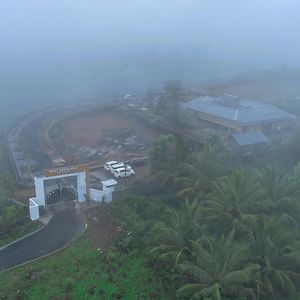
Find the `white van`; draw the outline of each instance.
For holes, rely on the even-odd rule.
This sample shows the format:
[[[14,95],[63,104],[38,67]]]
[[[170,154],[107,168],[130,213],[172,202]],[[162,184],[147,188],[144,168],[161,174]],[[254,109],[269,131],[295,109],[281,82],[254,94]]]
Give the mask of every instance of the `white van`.
[[[130,176],[135,175],[135,173],[133,169],[129,166],[125,166],[127,167],[123,167],[121,168],[115,169],[113,173],[116,178],[121,177],[126,177]]]
[[[125,168],[126,167],[124,163],[121,162],[116,164],[111,165],[110,170],[111,173],[113,174],[115,170],[121,168]]]
[[[108,171],[110,171],[112,166],[120,163],[116,161],[109,161],[105,163],[104,168],[105,169]]]

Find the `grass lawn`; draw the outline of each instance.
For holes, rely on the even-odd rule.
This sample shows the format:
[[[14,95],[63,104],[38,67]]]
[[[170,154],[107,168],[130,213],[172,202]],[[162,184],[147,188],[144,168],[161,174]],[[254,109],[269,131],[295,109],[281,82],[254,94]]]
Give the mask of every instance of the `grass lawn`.
[[[38,221],[34,222],[30,221],[32,220],[28,220],[28,222],[17,228],[15,232],[11,236],[7,237],[0,237],[0,247],[1,247],[14,241],[40,228],[43,225],[39,222]]]
[[[10,271],[4,273],[0,273],[0,299],[113,299],[136,300],[145,299],[171,299],[164,295],[163,286],[153,272],[147,265],[146,258],[140,253],[135,252],[125,253],[113,246],[103,253],[94,249],[88,235],[84,234],[78,241],[65,250],[49,257]]]

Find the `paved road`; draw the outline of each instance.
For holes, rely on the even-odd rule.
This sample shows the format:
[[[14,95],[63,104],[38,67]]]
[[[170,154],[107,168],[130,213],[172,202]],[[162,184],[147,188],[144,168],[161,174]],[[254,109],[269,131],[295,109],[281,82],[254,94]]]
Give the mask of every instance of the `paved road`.
[[[83,229],[85,225],[85,218],[78,208],[75,208],[73,204],[72,206],[65,209],[63,211],[57,212],[50,221],[43,229],[32,235],[11,245],[0,251],[0,271],[26,262],[50,253],[61,248],[80,233]]]

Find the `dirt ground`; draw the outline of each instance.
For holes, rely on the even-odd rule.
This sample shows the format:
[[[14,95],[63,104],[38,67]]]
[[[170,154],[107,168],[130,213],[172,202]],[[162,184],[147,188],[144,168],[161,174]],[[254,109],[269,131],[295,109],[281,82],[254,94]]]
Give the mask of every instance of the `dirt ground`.
[[[119,130],[126,129],[138,136],[142,140],[145,142],[150,142],[158,136],[158,132],[150,128],[147,128],[133,119],[129,119],[128,116],[120,111],[107,111],[103,112],[99,110],[95,113],[90,115],[75,117],[77,119],[65,121],[62,134],[65,145],[72,144],[80,146],[84,145],[93,146],[98,146],[102,140],[108,137],[113,137],[118,135]]]
[[[124,234],[112,218],[111,205],[107,204],[98,204],[86,209],[86,213],[88,218],[89,230],[87,231],[89,238],[92,242],[94,248],[103,250],[104,249],[111,245],[112,241],[119,237],[120,237]]]
[[[115,110],[103,111],[99,110],[88,114],[79,115],[71,119],[67,119],[60,125],[61,129],[61,138],[64,144],[63,157],[67,162],[72,163],[83,161],[99,161],[104,162],[108,160],[119,160],[126,161],[135,158],[143,157],[148,155],[148,150],[153,141],[161,134],[157,131],[147,127],[130,117],[120,110]]]
[[[14,189],[14,193],[13,196],[15,200],[26,205],[28,205],[29,198],[33,197],[35,195],[35,191],[34,187],[21,187],[21,186]]]
[[[289,78],[283,78],[279,79],[260,80],[247,82],[234,85],[230,85],[226,87],[217,88],[215,91],[218,93],[223,94],[227,93],[232,94],[251,99],[267,102],[274,100],[283,100],[291,98],[300,98],[300,80],[293,80]]]

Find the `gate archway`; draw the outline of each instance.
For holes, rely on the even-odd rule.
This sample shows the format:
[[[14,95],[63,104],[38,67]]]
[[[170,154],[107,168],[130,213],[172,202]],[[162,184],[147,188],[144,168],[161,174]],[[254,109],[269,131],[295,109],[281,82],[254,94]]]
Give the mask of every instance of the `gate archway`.
[[[78,166],[63,167],[55,169],[47,170],[45,171],[44,176],[39,177],[35,177],[35,186],[36,196],[34,200],[39,206],[58,202],[62,200],[77,200],[81,202],[85,201],[87,197],[89,197],[90,190],[89,173],[90,169],[88,164],[76,165]],[[50,180],[59,181],[66,179],[72,177],[76,177],[77,182],[76,186],[76,190],[67,186],[63,186],[59,183],[56,188],[52,189],[52,191],[45,191],[45,183]]]

